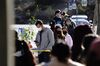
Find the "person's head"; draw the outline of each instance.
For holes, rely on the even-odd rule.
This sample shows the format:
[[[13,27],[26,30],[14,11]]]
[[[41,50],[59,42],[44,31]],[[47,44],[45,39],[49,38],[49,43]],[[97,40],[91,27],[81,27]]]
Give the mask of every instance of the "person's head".
[[[51,28],[54,28],[55,26],[55,22],[53,20],[49,22],[51,23],[49,24]]]
[[[38,29],[42,30],[43,28],[43,21],[41,20],[37,20],[36,24],[35,24]]]
[[[73,38],[73,48],[72,46],[73,50],[72,48],[73,54],[73,58],[71,59],[76,60],[78,60],[77,56],[78,58],[80,54],[81,55],[83,49],[82,46],[82,41],[85,35],[89,34],[93,34],[92,33],[91,29],[87,26],[81,25],[82,26],[78,26],[74,29]],[[74,52],[77,51],[77,54],[75,53],[77,57],[75,58],[74,56]],[[79,48],[76,48],[77,47]]]
[[[58,36],[62,36],[63,33],[62,30],[58,30],[56,31]]]
[[[61,17],[61,10],[57,10],[56,12],[55,10],[55,16],[59,18]]]
[[[55,44],[52,48],[51,53],[52,56],[56,57],[59,62],[63,63],[67,63],[68,59],[70,58],[71,52],[69,48],[66,44],[61,43],[57,43],[59,44]]]
[[[100,58],[100,50],[99,52],[100,48],[100,37],[99,37],[95,39],[90,48],[90,52],[94,52],[99,60]]]
[[[65,36],[64,35],[62,30],[62,26],[60,24],[56,24],[55,27],[56,34],[58,38],[64,39]]]
[[[63,19],[64,18],[65,19],[69,17],[69,15],[65,12],[62,12],[61,14]]]
[[[87,50],[88,52],[89,47],[90,49],[91,44],[98,36],[99,35],[92,34],[89,34],[85,35],[85,37],[83,39],[82,43],[86,51]]]
[[[67,14],[64,12],[63,11],[61,15],[65,16]]]
[[[15,66],[35,66],[36,64],[34,60],[34,57],[29,48],[28,44],[23,40],[19,41],[21,40],[16,40],[15,43],[15,50],[16,48],[15,57]],[[21,52],[21,54],[19,53],[17,52]],[[23,60],[22,61],[22,59],[23,59]],[[19,62],[20,61],[22,62]]]
[[[68,33],[68,29],[65,25],[62,29],[63,30],[63,34],[66,35]]]
[[[66,18],[65,20],[65,24],[70,25],[71,25],[71,21],[70,18]]]
[[[55,27],[56,31],[62,30],[62,25],[58,24],[56,24]]]
[[[89,52],[87,58],[87,66],[100,66],[100,38],[98,38],[92,42]]]
[[[91,31],[91,27],[90,29],[88,25],[79,25],[81,26],[77,26],[74,30],[74,34],[72,35],[74,35],[73,40],[76,42],[73,42],[79,46],[83,45],[82,44],[82,41],[85,35],[89,34],[93,34],[92,29]],[[79,42],[79,40],[80,40],[80,41]]]
[[[64,18],[66,14],[65,12],[62,12],[61,15],[63,19],[64,19]]]

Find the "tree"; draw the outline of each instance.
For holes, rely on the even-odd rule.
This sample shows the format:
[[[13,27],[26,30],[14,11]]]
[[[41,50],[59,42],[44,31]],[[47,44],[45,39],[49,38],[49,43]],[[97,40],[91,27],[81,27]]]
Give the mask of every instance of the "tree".
[[[43,5],[50,5],[57,4],[55,5],[62,3],[64,3],[68,0],[35,0],[38,4]]]
[[[98,0],[98,21],[97,30],[97,34],[99,34],[100,36],[100,0]]]
[[[95,19],[94,17],[95,21],[97,21],[97,34],[100,35],[100,0],[96,0],[96,4],[95,13]]]

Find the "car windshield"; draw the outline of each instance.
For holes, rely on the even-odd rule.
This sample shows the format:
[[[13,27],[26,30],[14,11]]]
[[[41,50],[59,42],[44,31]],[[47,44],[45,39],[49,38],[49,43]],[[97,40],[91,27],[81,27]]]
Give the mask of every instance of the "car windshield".
[[[76,26],[81,25],[89,25],[89,22],[87,20],[83,19],[72,19],[72,21],[76,23]]]

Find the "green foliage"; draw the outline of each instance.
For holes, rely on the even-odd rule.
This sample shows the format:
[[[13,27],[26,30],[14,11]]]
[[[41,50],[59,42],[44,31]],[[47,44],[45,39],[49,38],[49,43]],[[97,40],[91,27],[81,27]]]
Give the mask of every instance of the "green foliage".
[[[34,16],[31,16],[30,20],[29,18],[30,24],[35,24],[36,20]]]
[[[28,27],[26,28],[21,28],[23,29],[20,35],[23,41],[24,40],[27,42],[33,39],[34,35],[34,29],[33,31],[32,27]]]
[[[35,2],[39,5],[50,5],[50,6],[54,4],[56,5],[61,3],[65,3],[67,1],[65,0],[35,0]]]

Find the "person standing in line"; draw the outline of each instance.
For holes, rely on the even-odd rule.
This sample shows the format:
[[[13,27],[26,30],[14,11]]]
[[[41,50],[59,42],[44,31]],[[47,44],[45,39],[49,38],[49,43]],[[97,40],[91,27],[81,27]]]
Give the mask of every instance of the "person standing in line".
[[[57,34],[56,43],[65,43],[65,35],[64,35],[62,30],[57,30]]]
[[[64,36],[65,34],[65,42],[69,47],[71,49],[73,45],[73,41],[71,36],[69,35],[67,27],[64,27],[62,28],[63,32]]]
[[[56,12],[55,10],[55,17],[53,19],[55,22],[55,24],[59,24],[63,26],[63,22],[61,14],[61,10],[57,10]]]
[[[92,30],[91,29],[88,25],[79,25],[81,26],[77,26],[74,30],[73,37],[73,42],[72,53],[72,57],[73,61],[77,61],[80,62],[80,60],[79,60],[82,52],[83,50],[82,45],[82,41],[85,35],[89,34],[93,34]]]
[[[38,20],[35,25],[36,25],[36,26],[39,30],[36,37],[35,42],[38,48],[36,49],[41,50],[51,50],[53,45],[54,45],[55,40],[54,39],[54,34],[52,30],[48,28],[43,26],[43,24],[42,20]],[[39,60],[39,63],[44,62],[49,62],[50,58],[49,57],[50,53],[48,52],[41,52],[41,54],[40,52],[38,56]]]
[[[55,22],[53,20],[49,22],[51,23],[49,24],[50,28],[54,33],[55,31]]]
[[[52,47],[51,54],[51,61],[48,63],[42,66],[86,66],[77,62],[73,61],[72,61],[70,57],[71,57],[71,51],[68,46],[62,43],[58,43],[56,44]]]
[[[82,41],[82,44],[84,48],[81,54],[81,56],[79,60],[81,61],[79,62],[86,64],[86,60],[89,52],[90,47],[93,41],[99,37],[98,35],[94,34],[89,34],[85,35]]]
[[[75,30],[76,24],[73,22],[72,22],[70,18],[66,16],[65,17],[64,26],[66,26],[68,30],[68,32],[71,36],[73,39],[74,28]]]
[[[34,57],[29,48],[27,44],[24,40],[18,40],[18,34],[15,30],[15,50],[14,54],[15,62],[15,66],[36,66],[35,58]]]
[[[86,61],[86,66],[100,66],[100,37],[97,38],[92,42],[90,47],[89,50],[88,55]]]
[[[65,37],[62,30],[62,26],[60,24],[56,24],[55,29],[54,35],[55,37],[55,44],[58,43],[65,43]]]

